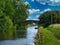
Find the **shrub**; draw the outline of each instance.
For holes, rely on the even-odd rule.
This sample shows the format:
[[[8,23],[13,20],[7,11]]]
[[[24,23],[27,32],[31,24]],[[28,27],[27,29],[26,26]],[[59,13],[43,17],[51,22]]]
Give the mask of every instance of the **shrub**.
[[[13,38],[13,30],[14,32],[13,24],[10,18],[7,16],[2,15],[1,17],[0,15],[0,40],[11,39]]]

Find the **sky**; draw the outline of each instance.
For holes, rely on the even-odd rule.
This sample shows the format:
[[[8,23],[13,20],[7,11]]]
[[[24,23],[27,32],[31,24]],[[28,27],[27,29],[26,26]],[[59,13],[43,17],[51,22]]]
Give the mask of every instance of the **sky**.
[[[30,8],[27,10],[29,11],[29,15],[27,19],[28,20],[38,20],[38,16],[39,17],[41,13],[43,13],[47,11],[56,10],[60,10],[60,0],[25,0],[25,4],[29,4]]]

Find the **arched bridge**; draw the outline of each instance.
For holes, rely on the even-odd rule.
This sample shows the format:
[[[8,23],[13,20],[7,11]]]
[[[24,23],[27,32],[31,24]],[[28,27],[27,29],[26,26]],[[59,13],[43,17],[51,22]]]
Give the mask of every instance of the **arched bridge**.
[[[27,20],[23,23],[28,24],[32,24],[33,23],[38,24],[39,21],[37,20]]]

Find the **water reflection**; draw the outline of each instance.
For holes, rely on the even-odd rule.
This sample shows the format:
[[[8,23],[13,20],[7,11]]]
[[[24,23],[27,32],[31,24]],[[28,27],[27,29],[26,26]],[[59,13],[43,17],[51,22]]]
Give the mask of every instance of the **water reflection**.
[[[17,30],[16,34],[16,38],[26,38],[27,30]]]
[[[0,45],[34,45],[34,38],[37,32],[37,29],[34,28],[37,26],[34,26],[27,28],[26,38],[22,38],[14,40],[10,40],[0,41]]]
[[[35,27],[31,27],[27,29],[27,38],[29,42],[28,41],[28,45],[34,45],[34,38],[37,32],[37,29],[34,28],[38,26],[33,26]]]

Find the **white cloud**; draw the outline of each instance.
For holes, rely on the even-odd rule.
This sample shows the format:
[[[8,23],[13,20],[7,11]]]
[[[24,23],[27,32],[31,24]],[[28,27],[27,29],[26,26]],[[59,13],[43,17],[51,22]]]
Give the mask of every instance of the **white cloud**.
[[[37,13],[41,11],[38,9],[29,9],[28,12],[29,10],[29,14]]]
[[[50,10],[52,9],[48,8],[46,9],[42,11],[41,10],[39,15],[36,15],[36,17],[37,19],[40,15],[41,14],[47,11],[52,11]]]
[[[40,15],[36,15],[36,18],[40,17],[38,16]]]
[[[40,14],[41,14],[47,11],[52,11],[50,10],[52,9],[49,8],[45,9],[45,10],[40,12]]]
[[[26,19],[29,20],[40,20],[38,18],[34,18],[32,19]]]
[[[25,4],[29,4],[30,3],[26,1]]]
[[[56,2],[56,3],[60,2],[60,0],[49,0],[52,2]]]
[[[50,0],[51,3],[48,4],[52,6],[56,6],[60,5],[60,0]]]
[[[48,11],[52,11],[50,10],[52,9],[48,8],[44,10],[44,12]]]
[[[47,3],[47,4],[52,6],[56,6],[60,5],[60,0],[35,0],[38,2],[44,5]]]
[[[41,4],[46,5],[46,3],[44,2],[40,2]]]
[[[25,20],[40,20],[37,18],[31,18],[30,16]]]
[[[40,9],[31,9],[27,10],[29,11],[29,17],[25,20],[38,20],[38,14],[40,13]],[[37,15],[34,17],[32,17],[32,15]]]
[[[39,19],[36,18],[34,19],[31,20],[38,20],[39,22]]]
[[[38,18],[40,15],[41,14],[47,11],[52,11],[50,10],[52,9],[48,8],[46,9],[42,11],[41,11],[38,9],[30,9],[28,10],[30,15],[26,20],[38,20]],[[37,13],[36,17],[35,18],[33,17],[32,19],[31,15],[36,14]],[[39,13],[38,14],[38,12],[39,12]]]

